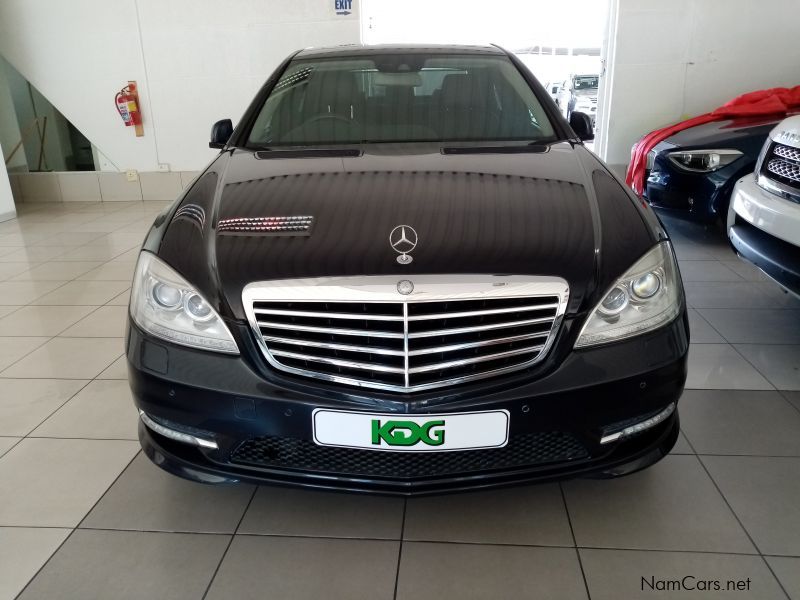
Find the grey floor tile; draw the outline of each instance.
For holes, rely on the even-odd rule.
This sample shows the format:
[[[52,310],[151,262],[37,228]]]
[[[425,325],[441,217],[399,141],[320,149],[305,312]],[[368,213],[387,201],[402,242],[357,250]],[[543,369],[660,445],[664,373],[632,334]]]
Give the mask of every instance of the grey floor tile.
[[[765,559],[784,588],[792,600],[800,600],[800,558],[796,557],[791,558],[787,557],[766,557]]]
[[[139,450],[138,442],[119,441],[37,439],[23,440],[0,459],[0,525],[15,526],[75,527],[113,482]]]
[[[28,262],[0,262],[0,281],[4,281],[12,278],[31,269],[32,265]]]
[[[0,527],[0,600],[11,600],[16,597],[67,537],[72,530],[64,528],[12,528]]]
[[[762,553],[767,554],[800,556],[800,462],[800,458],[785,458],[705,456],[701,458],[732,508]]]
[[[12,314],[0,319],[0,336],[55,336],[83,318],[92,312],[96,308],[88,306],[25,306]]]
[[[130,299],[130,289],[127,289],[120,294],[116,296],[106,304],[109,305],[128,306]]]
[[[701,454],[800,456],[800,413],[778,392],[760,391],[708,390],[686,390],[680,404],[681,427],[697,452]]]
[[[688,454],[690,455],[695,453],[692,449],[687,440],[683,432],[681,432],[677,441],[670,454]],[[680,410],[682,415],[682,404]]]
[[[685,288],[687,300],[690,306],[697,309],[776,309],[785,308],[786,304],[784,299],[776,295],[767,293],[762,286],[757,283],[743,281],[733,282],[714,282],[700,281],[698,282],[685,282]]]
[[[646,470],[617,480],[586,480],[567,482],[564,486],[570,517],[578,546],[583,547],[754,553],[755,549],[696,457],[692,456],[671,455]]]
[[[761,600],[786,600],[780,586],[761,557],[726,554],[616,550],[581,549],[580,553],[583,567],[592,600],[631,600],[657,598],[673,598],[727,600],[731,598],[751,598]],[[717,591],[713,583],[708,587],[707,581],[717,581],[721,589]]]
[[[258,490],[242,522],[239,532],[243,533],[354,538],[391,539],[399,541],[401,534],[404,500],[399,498],[359,495],[262,486]]]
[[[800,392],[790,391],[781,391],[782,395],[788,400],[800,411]]]
[[[580,600],[587,597],[576,550],[564,548],[549,548],[406,542],[403,546],[399,572],[397,600],[409,600],[421,598],[434,598],[441,600],[514,599]]]
[[[690,308],[688,311],[691,339],[691,343],[726,343],[723,337],[717,332],[711,326],[696,310]]]
[[[699,309],[700,314],[730,343],[756,344],[800,344],[800,311],[796,310],[736,309]]]
[[[399,548],[399,542],[391,541],[297,538],[236,535],[207,594],[207,600],[228,600],[232,598],[239,600],[273,598],[300,600],[380,600],[393,598]]]
[[[29,435],[33,437],[45,437],[138,440],[138,413],[134,405],[128,382],[124,380],[108,380],[106,381],[92,381],[46,420],[34,431]]]
[[[59,287],[64,285],[65,281],[5,281],[0,283],[0,305],[25,305],[45,295]]]
[[[561,491],[557,484],[549,484],[491,491],[408,499],[404,530],[404,540],[467,542],[490,544],[512,544],[572,546],[573,541]]]
[[[0,373],[0,377],[25,378],[91,379],[103,371],[122,354],[124,348],[122,338],[61,338],[57,337],[50,340],[18,361],[13,365]],[[5,339],[15,338],[0,338],[0,343]]]
[[[731,260],[726,260],[722,261],[724,265],[734,271],[747,281],[760,282],[767,282],[771,280],[765,273],[746,260],[737,257]]]
[[[13,277],[12,280],[19,281],[60,281],[73,279],[102,265],[102,262],[94,262],[77,261],[68,263],[58,262],[49,262],[38,265]]]
[[[11,436],[25,436],[34,429],[82,388],[86,385],[87,381],[75,380],[65,380],[43,379],[38,380],[20,379],[0,379],[0,435]]]
[[[23,307],[20,306],[9,305],[11,306],[0,306],[0,319],[15,312]]]
[[[686,389],[722,389],[771,390],[775,388],[765,378],[730,345],[726,344],[691,344],[689,354],[689,370],[686,385]]]
[[[737,344],[734,348],[752,364],[779,390],[800,390],[800,345],[771,345]]]
[[[19,442],[23,438],[15,437],[10,437],[4,436],[0,438],[0,458],[5,454]]]
[[[25,600],[34,599],[84,600],[91,599],[138,600],[145,599],[196,600],[201,598],[229,541],[229,536],[188,534],[77,530],[66,541],[26,589],[20,598]]]
[[[67,329],[60,333],[60,337],[115,337],[120,338],[124,337],[127,319],[128,309],[126,306],[102,306],[90,314]]]
[[[107,303],[126,289],[130,284],[124,281],[71,281],[49,293],[37,298],[33,303],[37,305],[88,305],[97,306]]]
[[[681,261],[680,266],[681,275],[684,282],[733,281],[743,281],[740,276],[720,262],[713,260],[708,261],[702,260]]]
[[[21,359],[39,347],[46,343],[49,339],[48,337],[0,337],[0,371],[8,367]]]
[[[155,466],[145,455],[140,453],[95,506],[80,526],[90,528],[178,532],[219,533],[233,533],[242,516],[254,490],[252,486],[242,485],[220,486],[206,485],[182,479],[168,473]]]
[[[113,379],[119,379],[127,381],[128,379],[127,364],[127,359],[125,355],[123,355],[116,360],[95,378],[100,380]]]

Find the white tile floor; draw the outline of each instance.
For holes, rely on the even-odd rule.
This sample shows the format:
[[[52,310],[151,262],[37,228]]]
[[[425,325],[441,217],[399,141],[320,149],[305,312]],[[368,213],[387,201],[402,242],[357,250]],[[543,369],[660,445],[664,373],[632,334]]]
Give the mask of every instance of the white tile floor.
[[[19,219],[0,224],[0,599],[185,598],[532,598],[562,599],[709,598],[800,598],[800,303],[732,254],[719,231],[669,219],[686,284],[692,329],[689,387],[681,403],[682,435],[672,455],[645,472],[616,481],[577,481],[505,490],[409,500],[247,486],[209,487],[180,480],[157,469],[138,450],[135,415],[127,385],[122,340],[129,283],[140,241],[163,203],[22,204]],[[703,579],[750,579],[749,591],[657,593],[643,587],[642,578],[673,579],[687,575]]]

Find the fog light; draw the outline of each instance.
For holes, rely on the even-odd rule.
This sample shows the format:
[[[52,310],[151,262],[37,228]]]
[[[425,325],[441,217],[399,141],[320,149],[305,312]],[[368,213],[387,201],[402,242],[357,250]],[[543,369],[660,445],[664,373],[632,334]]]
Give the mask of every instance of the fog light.
[[[600,443],[605,444],[617,441],[651,428],[659,424],[672,415],[676,407],[674,402],[668,405],[664,410],[644,420],[629,426],[619,431],[605,435],[601,438]]]
[[[215,441],[203,438],[168,427],[157,422],[143,411],[139,409],[139,414],[141,419],[146,426],[153,431],[163,436],[176,441],[214,450],[218,449],[218,445]]]

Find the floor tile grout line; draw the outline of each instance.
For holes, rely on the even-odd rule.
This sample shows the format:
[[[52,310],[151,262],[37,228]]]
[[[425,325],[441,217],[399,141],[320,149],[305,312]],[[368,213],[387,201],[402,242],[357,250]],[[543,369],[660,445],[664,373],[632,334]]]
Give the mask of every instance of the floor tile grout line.
[[[404,541],[404,536],[408,503],[408,497],[403,498],[403,511],[401,523],[401,528],[396,569],[395,580],[393,594],[393,600],[397,599],[399,584],[400,571]]]
[[[558,549],[565,550],[575,549],[592,550],[655,553],[682,554],[705,554],[727,556],[786,558],[799,559],[800,555],[751,552],[739,552],[693,549],[661,549],[634,547],[585,545],[580,546],[566,545],[525,544],[501,542],[472,542],[429,539],[404,540],[412,543],[478,547],[489,546],[516,548]],[[400,540],[389,538],[361,537],[347,537],[324,535],[298,535],[270,533],[236,532],[235,537],[322,540],[333,540],[379,542],[399,542]],[[128,529],[88,526],[74,527],[82,531],[178,535],[197,536],[215,536],[220,537],[235,535],[230,532],[193,531],[185,530]],[[0,525],[0,528],[17,529],[73,529],[69,526],[13,525]]]
[[[31,434],[54,415],[88,386],[94,379],[88,379],[84,385],[51,412],[27,433],[23,437],[23,439],[36,439],[35,437],[31,437]],[[80,380],[69,380],[72,381],[82,381]]]
[[[800,413],[800,404],[796,404],[790,400],[788,396],[787,397],[787,393],[791,392],[796,390],[777,390],[780,395],[796,410]]]
[[[733,516],[746,535],[753,546],[757,551],[759,556],[763,556],[761,549],[755,541],[749,531],[744,525],[736,512],[731,505],[728,499],[710,472],[700,455],[698,455],[697,459],[703,469],[720,495]]]
[[[255,486],[247,504],[244,509],[232,533],[224,551],[223,552],[203,594],[200,600],[205,600],[222,565],[232,544],[236,537],[243,521],[259,489],[259,486]]]
[[[786,597],[786,600],[792,600],[792,597],[791,597],[778,576],[776,574],[764,555],[762,554],[760,558],[777,583],[780,588],[783,592]]]
[[[97,501],[93,503],[86,513],[72,529],[70,533],[48,558],[28,581],[16,597],[15,600],[19,599],[25,591],[30,585],[50,562],[53,558],[75,533],[88,516],[103,499],[114,484],[120,479],[123,474],[130,466],[142,450],[139,450],[125,465],[106,489],[100,496]]]
[[[561,496],[571,535],[575,551],[585,588],[588,600],[591,600],[591,593],[589,587],[588,582],[582,562],[582,558],[578,546],[566,498],[566,494],[562,482],[558,483]]]

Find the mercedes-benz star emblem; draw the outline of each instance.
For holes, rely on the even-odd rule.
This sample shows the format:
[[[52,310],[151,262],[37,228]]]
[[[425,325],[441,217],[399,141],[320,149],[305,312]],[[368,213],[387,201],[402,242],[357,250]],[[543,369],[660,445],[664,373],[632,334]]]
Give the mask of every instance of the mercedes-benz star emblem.
[[[414,289],[413,281],[406,280],[402,280],[397,283],[397,290],[400,294],[404,295],[408,295],[412,293]]]
[[[409,254],[416,246],[418,242],[417,232],[410,226],[406,225],[399,225],[392,230],[389,237],[391,247],[398,253],[397,262],[404,265],[412,263],[413,259]]]

